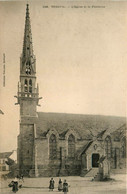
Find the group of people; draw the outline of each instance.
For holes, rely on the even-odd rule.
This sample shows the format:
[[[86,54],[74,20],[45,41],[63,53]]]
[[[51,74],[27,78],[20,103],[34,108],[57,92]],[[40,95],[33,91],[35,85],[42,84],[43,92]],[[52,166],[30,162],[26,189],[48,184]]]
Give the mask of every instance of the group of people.
[[[15,194],[18,190],[18,180],[15,176],[15,179],[11,181],[11,183],[7,186],[12,187],[12,190]]]
[[[67,194],[68,190],[68,184],[66,180],[64,180],[63,184],[61,179],[60,177],[58,184],[58,191],[62,191],[65,193],[63,194]],[[49,190],[52,191],[53,191],[55,182],[53,178],[51,178],[50,181],[49,186]]]
[[[18,190],[18,189],[22,187],[22,184],[20,184],[20,180],[22,180],[24,182],[23,176],[19,176],[15,177],[16,178],[12,181],[11,182],[11,183],[7,186],[12,187],[12,190],[15,194]],[[61,178],[60,177],[58,184],[58,191],[61,191],[65,193],[63,194],[67,194],[68,190],[68,184],[66,180],[64,180],[63,184]],[[54,189],[55,182],[53,178],[50,179],[49,187],[49,191],[53,191]]]
[[[24,182],[24,180],[23,175],[19,176],[18,174],[17,177],[14,178],[14,180],[12,180],[10,184],[7,186],[12,187],[12,190],[15,194],[18,190],[18,189],[22,187],[22,182]]]

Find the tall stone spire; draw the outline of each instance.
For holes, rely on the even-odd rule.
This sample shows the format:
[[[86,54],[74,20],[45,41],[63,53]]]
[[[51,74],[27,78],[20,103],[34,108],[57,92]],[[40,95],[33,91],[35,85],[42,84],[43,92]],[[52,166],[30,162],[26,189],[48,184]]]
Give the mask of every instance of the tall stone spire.
[[[21,59],[21,69],[20,69],[22,74],[24,74],[26,72],[28,75],[32,73],[33,74],[35,74],[35,67],[36,69],[35,60],[36,62],[35,57],[33,53],[32,37],[31,28],[30,20],[29,11],[29,6],[27,3],[26,12],[25,25],[24,36],[23,47]]]
[[[23,57],[27,58],[28,57],[33,56],[33,52],[32,39],[31,27],[30,22],[29,10],[29,6],[27,3],[26,12],[25,29],[24,34],[23,51],[23,54],[22,52],[23,56]]]

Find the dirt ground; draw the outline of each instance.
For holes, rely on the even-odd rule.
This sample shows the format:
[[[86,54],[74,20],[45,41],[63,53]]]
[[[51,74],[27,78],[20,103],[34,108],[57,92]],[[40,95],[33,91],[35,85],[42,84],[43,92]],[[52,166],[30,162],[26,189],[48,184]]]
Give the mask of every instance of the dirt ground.
[[[92,179],[92,177],[68,177],[62,177],[61,176],[62,180],[66,179],[69,185],[69,190],[68,194],[126,194],[126,176],[127,175],[123,174],[112,175],[111,178],[113,179],[112,181],[104,182],[97,182],[91,181]],[[50,178],[24,178],[24,182],[22,183],[23,187],[16,193],[31,194],[39,194],[55,193],[53,194],[64,193],[62,192],[58,192],[57,186],[58,188],[58,182],[59,178],[57,177],[54,178],[55,182],[55,186],[54,191],[49,191],[48,187]],[[7,179],[9,180],[1,180],[0,184],[1,188],[0,193],[2,194],[6,193],[8,194],[13,193],[12,190],[12,188],[9,188],[8,185],[11,181],[11,179]]]

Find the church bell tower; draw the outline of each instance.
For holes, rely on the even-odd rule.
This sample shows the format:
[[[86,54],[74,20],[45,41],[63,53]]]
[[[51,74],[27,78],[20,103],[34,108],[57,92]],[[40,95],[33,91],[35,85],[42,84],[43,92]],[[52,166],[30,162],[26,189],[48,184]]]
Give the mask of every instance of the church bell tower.
[[[22,53],[20,59],[20,80],[18,84],[18,92],[16,97],[17,99],[17,103],[15,103],[20,105],[20,132],[18,138],[18,162],[20,174],[21,173],[28,175],[35,164],[33,163],[35,162],[34,157],[34,138],[37,119],[37,115],[36,108],[38,104],[40,98],[39,97],[39,89],[37,84],[36,86],[36,60],[35,56],[33,52],[32,37],[30,21],[29,10],[29,6],[28,3],[26,9],[25,28],[24,33],[23,48]]]

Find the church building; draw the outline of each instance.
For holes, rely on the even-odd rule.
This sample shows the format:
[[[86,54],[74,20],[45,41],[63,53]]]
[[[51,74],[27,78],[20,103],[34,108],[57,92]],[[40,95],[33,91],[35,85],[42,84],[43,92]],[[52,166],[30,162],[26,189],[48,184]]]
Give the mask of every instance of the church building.
[[[29,10],[29,6],[27,3],[26,11],[25,26],[23,48],[20,60],[20,79],[18,84],[17,101],[20,107],[20,129],[18,137],[18,163],[19,173],[30,177],[49,176],[66,176],[73,175],[84,176],[93,171],[93,172],[98,169],[99,161],[102,156],[105,156],[110,162],[111,169],[116,169],[125,168],[126,152],[126,139],[125,135],[126,131],[125,118],[121,117],[92,115],[73,114],[59,113],[51,113],[37,112],[37,107],[41,98],[39,96],[39,87],[36,81],[36,59],[33,50]]]

